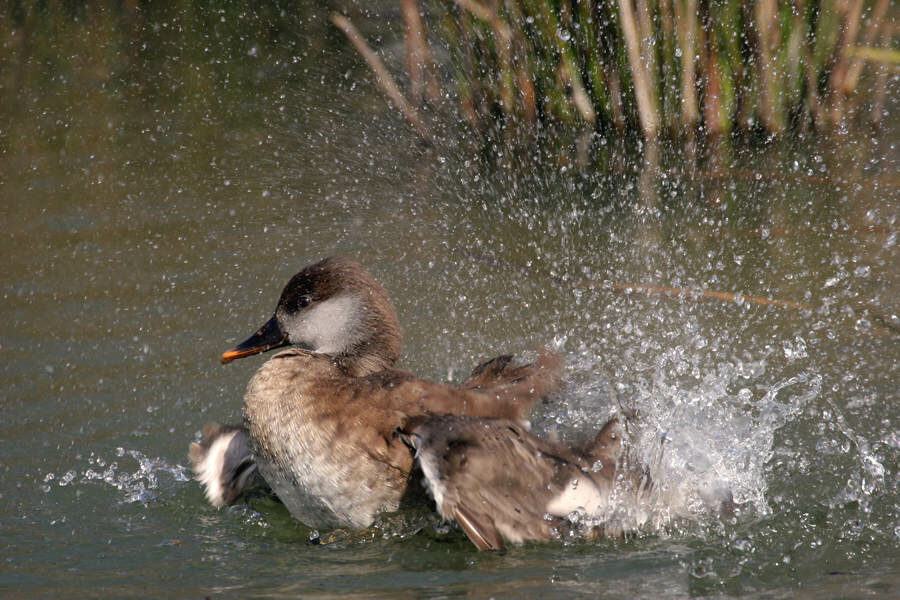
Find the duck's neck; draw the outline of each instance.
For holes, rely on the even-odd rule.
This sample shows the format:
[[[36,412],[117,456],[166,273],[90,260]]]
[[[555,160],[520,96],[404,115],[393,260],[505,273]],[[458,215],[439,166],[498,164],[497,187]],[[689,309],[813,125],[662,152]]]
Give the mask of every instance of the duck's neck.
[[[364,377],[384,370],[393,366],[393,362],[383,361],[380,356],[370,355],[356,356],[343,354],[334,357],[334,361],[343,374],[349,377]]]
[[[334,356],[334,362],[343,373],[350,377],[364,377],[393,367],[400,356],[400,340],[399,329],[388,327],[378,330],[378,333],[367,337]]]

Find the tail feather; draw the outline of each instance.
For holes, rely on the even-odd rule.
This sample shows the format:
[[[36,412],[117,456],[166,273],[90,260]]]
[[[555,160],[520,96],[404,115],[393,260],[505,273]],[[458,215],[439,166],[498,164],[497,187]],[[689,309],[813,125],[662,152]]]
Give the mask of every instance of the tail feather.
[[[614,417],[607,422],[601,429],[590,444],[586,450],[586,454],[592,458],[611,457],[614,463],[622,453],[622,446],[624,430],[619,418]]]
[[[595,466],[595,476],[606,480],[611,483],[619,476],[625,481],[638,499],[648,499],[656,484],[651,475],[651,467],[657,467],[661,457],[662,447],[656,461],[650,464],[645,464],[634,454],[634,448],[627,440],[637,416],[633,411],[622,411],[619,415],[610,419],[601,429],[583,453],[593,461],[598,461],[602,466],[598,471]]]
[[[246,489],[255,483],[258,477],[257,466],[250,451],[248,432],[242,427],[210,423],[203,427],[201,443],[190,443],[189,455],[197,480],[203,484],[206,497],[212,505],[218,508],[230,504]]]

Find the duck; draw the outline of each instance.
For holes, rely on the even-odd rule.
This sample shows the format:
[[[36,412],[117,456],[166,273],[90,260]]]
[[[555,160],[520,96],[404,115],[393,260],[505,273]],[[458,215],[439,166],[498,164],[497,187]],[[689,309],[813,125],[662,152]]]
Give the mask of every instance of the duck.
[[[383,286],[360,264],[344,257],[330,257],[302,268],[284,287],[272,317],[245,341],[221,354],[223,363],[278,349],[250,378],[243,400],[243,424],[234,426],[206,425],[200,441],[190,444],[189,453],[195,474],[211,504],[219,508],[233,502],[253,481],[263,480],[297,520],[312,528],[369,527],[380,513],[396,511],[421,495],[420,469],[416,468],[414,440],[421,442],[438,422],[427,419],[459,417],[495,420],[526,430],[531,409],[559,389],[563,362],[557,354],[542,349],[534,362],[521,364],[508,354],[478,364],[470,376],[457,386],[430,381],[395,367],[401,353],[401,334],[396,312]]]

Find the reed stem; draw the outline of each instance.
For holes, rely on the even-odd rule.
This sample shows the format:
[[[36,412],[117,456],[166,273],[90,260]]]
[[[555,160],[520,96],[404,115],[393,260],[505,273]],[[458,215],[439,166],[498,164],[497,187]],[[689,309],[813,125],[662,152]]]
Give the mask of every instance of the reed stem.
[[[338,13],[332,13],[331,18],[332,22],[345,33],[375,73],[377,82],[384,92],[416,131],[423,140],[430,141],[431,135],[417,111],[407,100],[381,60],[370,47],[349,19]]]
[[[429,33],[419,0],[399,0],[406,25],[406,64],[410,104],[376,56],[343,17],[336,20],[376,73],[376,81],[409,122],[423,136],[428,132],[416,109],[426,97],[431,104],[455,91],[461,113],[471,128],[486,134],[498,127],[509,131],[546,125],[637,132],[649,140],[658,136],[663,126],[667,131],[706,132],[713,136],[728,134],[737,126],[741,131],[781,135],[802,124],[823,128],[845,117],[845,103],[855,94],[872,93],[875,105],[883,95],[879,86],[860,91],[858,83],[866,66],[880,60],[894,66],[897,50],[876,47],[888,20],[889,0],[795,0],[789,4],[775,0],[463,0],[431,0],[430,10],[446,14],[450,25]],[[427,39],[443,36],[442,44],[450,50],[451,81],[438,82]]]

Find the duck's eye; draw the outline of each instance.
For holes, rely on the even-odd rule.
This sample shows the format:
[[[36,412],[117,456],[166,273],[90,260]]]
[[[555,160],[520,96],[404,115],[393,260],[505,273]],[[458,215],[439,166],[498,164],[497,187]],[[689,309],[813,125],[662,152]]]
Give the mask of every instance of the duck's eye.
[[[300,308],[304,308],[308,306],[312,303],[312,298],[306,295],[304,295],[300,297],[298,301],[298,305]]]

